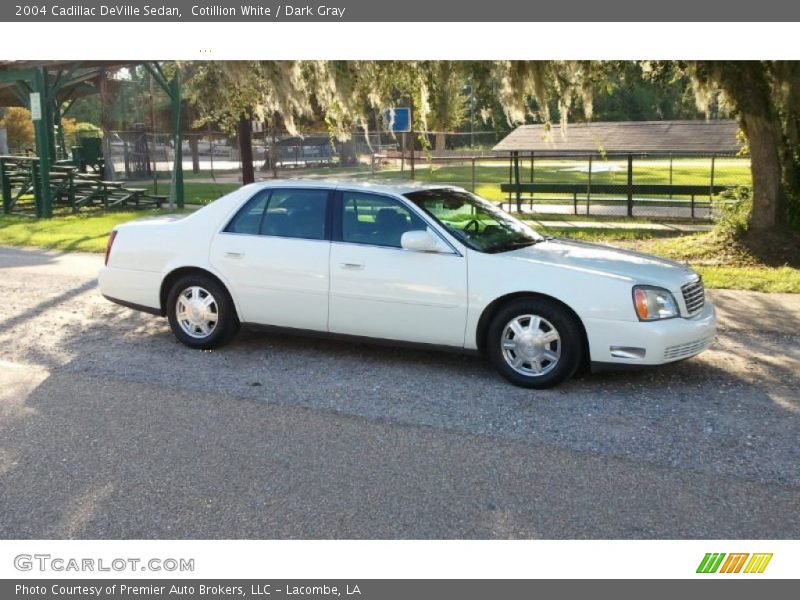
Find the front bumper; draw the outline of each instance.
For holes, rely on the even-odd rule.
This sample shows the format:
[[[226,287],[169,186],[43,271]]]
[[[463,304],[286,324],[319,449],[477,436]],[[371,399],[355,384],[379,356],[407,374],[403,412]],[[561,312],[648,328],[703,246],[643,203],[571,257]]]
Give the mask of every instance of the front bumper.
[[[691,318],[677,318],[654,322],[622,321],[595,319],[585,319],[584,323],[589,343],[590,358],[592,362],[634,365],[656,365],[677,361],[699,354],[713,343],[716,332],[716,312],[712,304],[707,301],[701,313]]]

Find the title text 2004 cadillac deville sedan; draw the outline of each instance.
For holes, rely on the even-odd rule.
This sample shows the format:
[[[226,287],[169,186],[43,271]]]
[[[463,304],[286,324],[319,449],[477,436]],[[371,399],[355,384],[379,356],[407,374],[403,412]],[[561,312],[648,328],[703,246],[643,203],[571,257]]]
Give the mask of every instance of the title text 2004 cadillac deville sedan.
[[[246,186],[185,217],[156,218],[121,225],[110,235],[105,266],[98,275],[101,291],[111,301],[166,317],[179,341],[193,348],[212,348],[227,342],[243,323],[483,351],[503,376],[517,385],[544,389],[570,378],[581,364],[655,365],[687,358],[705,350],[715,335],[715,312],[696,273],[677,263],[637,253],[542,236],[485,200],[455,187],[404,185],[391,186],[294,180]]]

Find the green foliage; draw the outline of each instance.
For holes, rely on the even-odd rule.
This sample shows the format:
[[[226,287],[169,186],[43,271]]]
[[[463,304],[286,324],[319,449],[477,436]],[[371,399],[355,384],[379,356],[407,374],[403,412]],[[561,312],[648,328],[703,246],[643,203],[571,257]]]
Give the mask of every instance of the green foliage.
[[[432,66],[429,86],[431,90],[430,97],[431,109],[428,118],[428,125],[431,130],[439,132],[453,131],[459,128],[467,114],[467,104],[468,96],[463,93],[467,76],[460,64],[452,61],[435,61]]]
[[[80,139],[84,137],[102,137],[102,130],[97,126],[91,123],[83,122],[76,122],[74,118],[64,117],[61,122],[63,129],[66,146],[70,147],[78,144]]]
[[[290,133],[296,133],[295,118],[312,114],[311,97],[301,61],[215,61],[187,63],[182,64],[185,81],[184,89],[186,97],[195,107],[199,115],[194,127],[213,122],[224,131],[233,133],[241,117],[255,118],[261,121],[270,121],[279,116]]]
[[[736,238],[748,232],[750,215],[753,209],[751,189],[747,186],[737,186],[722,193],[715,203],[720,215],[715,225],[715,229],[721,236]]]
[[[11,107],[7,109],[3,118],[0,122],[0,127],[6,128],[7,136],[8,146],[18,152],[24,149],[33,148],[34,144],[34,130],[30,110],[20,107]]]
[[[595,81],[593,88],[594,105],[593,110],[594,119],[600,121],[624,121],[686,119],[697,119],[701,114],[696,105],[690,79],[687,76],[673,70],[662,72],[654,71],[645,63],[629,61],[614,61],[605,72],[605,76]]]

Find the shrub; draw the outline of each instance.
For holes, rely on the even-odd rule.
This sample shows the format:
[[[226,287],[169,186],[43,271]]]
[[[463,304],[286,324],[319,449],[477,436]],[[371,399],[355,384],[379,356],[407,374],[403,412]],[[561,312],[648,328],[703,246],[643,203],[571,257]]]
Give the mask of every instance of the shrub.
[[[34,129],[30,111],[25,108],[19,107],[9,107],[1,121],[0,125],[6,129],[9,148],[21,153],[25,149],[33,148],[34,144]]]
[[[66,146],[69,148],[78,144],[81,137],[102,137],[102,130],[98,127],[91,123],[85,122],[78,122],[74,119],[67,117],[63,117],[62,124]]]
[[[727,237],[738,237],[746,233],[749,227],[749,218],[752,208],[752,194],[749,186],[738,186],[722,192],[715,203],[720,215],[714,228],[717,232]]]

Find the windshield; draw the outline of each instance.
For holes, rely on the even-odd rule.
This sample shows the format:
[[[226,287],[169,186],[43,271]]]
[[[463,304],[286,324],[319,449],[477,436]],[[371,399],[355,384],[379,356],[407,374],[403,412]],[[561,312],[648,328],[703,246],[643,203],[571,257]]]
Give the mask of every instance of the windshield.
[[[502,252],[534,244],[545,239],[528,226],[507,214],[490,202],[468,192],[451,189],[430,189],[408,193],[404,195],[437,221],[455,237],[472,249],[487,253]]]

